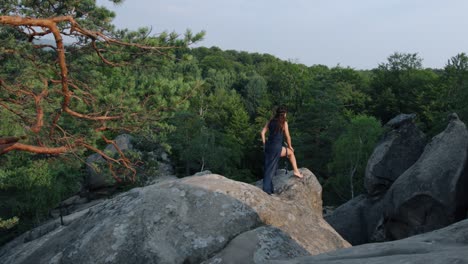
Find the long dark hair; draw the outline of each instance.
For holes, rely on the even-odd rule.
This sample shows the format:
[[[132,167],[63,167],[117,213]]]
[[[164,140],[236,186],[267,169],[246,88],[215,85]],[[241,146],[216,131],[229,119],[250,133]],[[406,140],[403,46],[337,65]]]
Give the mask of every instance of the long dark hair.
[[[285,124],[286,120],[287,107],[283,105],[282,105],[278,107],[277,106],[276,112],[274,118],[270,121],[274,121],[273,120],[277,122],[276,131],[274,132],[284,131]]]

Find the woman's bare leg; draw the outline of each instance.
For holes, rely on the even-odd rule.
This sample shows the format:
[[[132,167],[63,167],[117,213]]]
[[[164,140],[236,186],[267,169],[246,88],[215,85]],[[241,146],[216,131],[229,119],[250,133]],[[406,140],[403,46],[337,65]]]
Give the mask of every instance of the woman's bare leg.
[[[294,152],[293,153],[292,149],[288,148],[287,153],[288,157],[293,168],[294,175],[295,175],[298,177],[302,178],[303,176],[299,170],[298,169],[296,160]],[[283,147],[281,153],[281,157],[285,157],[286,155],[286,149],[287,148]]]

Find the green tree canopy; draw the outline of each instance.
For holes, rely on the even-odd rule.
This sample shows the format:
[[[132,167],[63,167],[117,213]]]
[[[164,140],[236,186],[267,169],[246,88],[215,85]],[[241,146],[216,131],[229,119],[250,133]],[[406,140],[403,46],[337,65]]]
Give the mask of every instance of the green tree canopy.
[[[437,84],[438,75],[430,69],[422,69],[422,59],[416,54],[395,53],[388,57],[388,62],[380,64],[378,68],[373,70],[373,76],[370,83],[371,89],[370,93],[372,101],[372,113],[384,122],[386,122],[395,116],[401,113],[416,113],[426,126],[431,126],[433,119],[433,113],[435,105],[433,101],[437,100],[440,94],[440,88]]]
[[[330,192],[325,197],[335,203],[343,203],[353,198],[359,194],[364,192],[364,174],[368,159],[372,152],[378,139],[383,132],[379,121],[372,117],[364,115],[358,115],[352,117],[348,125],[338,139],[333,145],[333,158],[329,165],[332,175],[326,184],[332,187]]]
[[[134,57],[137,49],[146,54],[169,54],[166,49],[187,45],[202,38],[203,32],[195,35],[188,31],[182,39],[175,33],[170,34],[164,33],[156,37],[149,37],[146,30],[141,30],[135,33],[126,31],[114,31],[111,22],[114,14],[106,9],[96,6],[95,1],[3,1],[0,16],[0,34],[3,38],[2,56],[7,69],[0,80],[0,86],[3,91],[0,96],[1,107],[17,117],[12,121],[22,123],[22,130],[16,135],[2,135],[7,137],[0,139],[0,154],[16,150],[47,154],[58,154],[83,148],[99,152],[93,145],[93,139],[100,136],[105,137],[102,131],[117,129],[120,125],[129,129],[142,122],[125,123],[137,120],[141,112],[157,117],[159,113],[172,108],[163,104],[164,100],[157,100],[158,108],[151,104],[138,104],[138,98],[134,101],[124,101],[118,92],[118,75],[113,76],[112,93],[105,96],[99,90],[89,86],[78,70],[84,66],[74,67],[67,58],[67,52],[76,52],[87,57],[89,61],[81,60],[84,65],[99,62],[114,66],[127,57]],[[174,91],[158,89],[155,95],[148,90],[144,96],[150,99],[173,96],[183,98],[188,95],[177,95]],[[65,37],[73,39],[82,46],[78,48],[66,46],[64,42]],[[36,42],[48,36],[52,36],[55,44],[45,44]],[[81,128],[78,132],[69,124],[78,119],[83,120],[80,124]],[[128,165],[128,160],[124,157],[119,160],[106,157],[110,160]],[[128,105],[140,105],[129,110]],[[172,98],[166,103],[175,105]]]

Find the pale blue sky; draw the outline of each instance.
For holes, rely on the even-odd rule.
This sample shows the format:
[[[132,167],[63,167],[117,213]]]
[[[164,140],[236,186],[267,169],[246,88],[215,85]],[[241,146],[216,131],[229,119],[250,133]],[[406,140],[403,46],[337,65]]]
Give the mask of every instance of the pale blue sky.
[[[115,11],[117,16],[114,22],[119,28],[135,29],[139,27],[152,26],[154,34],[165,30],[183,33],[188,28],[195,32],[205,30],[206,38],[197,45],[207,47],[216,46],[224,50],[228,49],[271,54],[282,59],[296,61],[307,65],[322,64],[332,67],[339,64],[357,69],[368,69],[375,68],[394,52],[418,53],[423,60],[423,67],[443,68],[450,57],[462,52],[468,52],[468,0],[280,0],[166,0],[126,0],[123,4],[116,6],[105,0],[98,0],[98,5],[104,5]]]

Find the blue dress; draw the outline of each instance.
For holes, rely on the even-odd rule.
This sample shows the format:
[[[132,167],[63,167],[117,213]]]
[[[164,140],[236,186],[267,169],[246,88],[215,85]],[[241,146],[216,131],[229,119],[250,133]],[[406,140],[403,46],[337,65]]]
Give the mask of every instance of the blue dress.
[[[270,194],[274,193],[274,189],[272,179],[277,170],[282,148],[283,140],[283,132],[281,129],[277,129],[278,127],[277,119],[272,119],[268,125],[269,132],[269,136],[265,146],[264,159],[264,170],[263,185],[263,189],[266,193]]]

